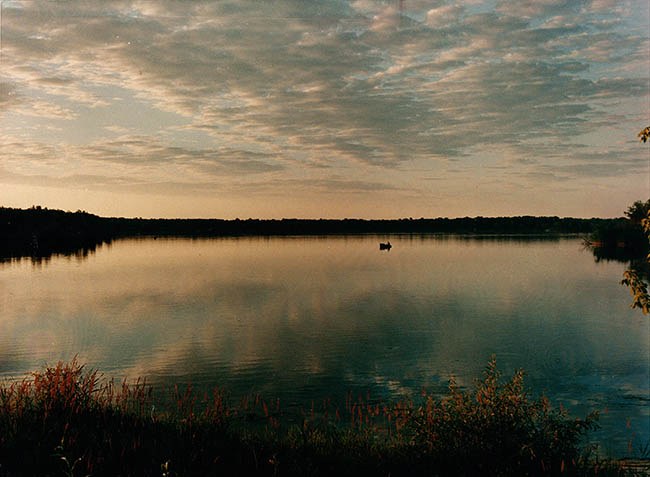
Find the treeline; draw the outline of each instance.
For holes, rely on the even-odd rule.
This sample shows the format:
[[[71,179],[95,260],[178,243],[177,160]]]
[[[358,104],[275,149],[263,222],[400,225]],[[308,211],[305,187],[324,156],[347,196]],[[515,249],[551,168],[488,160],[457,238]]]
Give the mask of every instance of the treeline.
[[[54,253],[83,253],[94,249],[97,245],[115,238],[110,226],[103,218],[81,211],[74,213],[58,210],[51,210],[37,206],[29,209],[0,208],[0,257],[25,256],[48,256]]]
[[[92,249],[97,245],[117,238],[143,236],[215,237],[232,236],[334,235],[351,234],[523,234],[531,235],[558,234],[589,234],[600,228],[613,224],[626,219],[590,219],[530,216],[489,218],[485,217],[400,219],[380,220],[348,219],[248,219],[244,220],[202,219],[153,219],[131,218],[104,218],[83,211],[69,212],[47,209],[36,206],[29,209],[0,208],[0,253],[4,255],[45,255],[57,252],[64,253],[82,248]]]

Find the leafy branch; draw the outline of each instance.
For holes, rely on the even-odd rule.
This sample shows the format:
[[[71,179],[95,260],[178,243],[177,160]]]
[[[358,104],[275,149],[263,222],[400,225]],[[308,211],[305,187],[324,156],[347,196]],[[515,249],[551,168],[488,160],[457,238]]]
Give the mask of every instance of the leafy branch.
[[[630,286],[630,291],[633,296],[632,308],[640,308],[644,314],[650,314],[650,295],[648,292],[648,285],[636,270],[633,269],[624,271],[624,277],[620,284]],[[643,218],[640,222],[642,230],[650,242],[650,210],[646,210]],[[638,133],[640,140],[645,143],[650,139],[650,125]],[[630,209],[628,217],[632,219],[632,212]],[[650,253],[645,259],[650,263]]]

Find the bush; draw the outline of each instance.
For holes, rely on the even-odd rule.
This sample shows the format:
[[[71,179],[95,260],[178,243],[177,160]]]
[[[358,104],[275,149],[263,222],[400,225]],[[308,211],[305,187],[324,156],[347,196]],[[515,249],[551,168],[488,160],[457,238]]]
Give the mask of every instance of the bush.
[[[424,404],[417,409],[409,423],[412,427],[414,447],[428,460],[432,469],[446,469],[453,473],[471,475],[485,473],[515,475],[544,472],[556,473],[578,466],[580,443],[586,432],[596,426],[597,413],[592,413],[585,419],[570,419],[565,411],[552,409],[547,397],[531,401],[523,385],[524,373],[519,370],[509,382],[501,383],[494,356],[486,369],[484,381],[476,381],[473,392],[460,392],[452,380],[449,389],[449,396],[440,400],[426,395]]]
[[[426,394],[418,407],[407,400],[390,405],[348,398],[344,409],[331,412],[329,400],[324,400],[322,408],[302,413],[302,420],[284,419],[278,405],[268,405],[258,396],[243,399],[239,407],[231,407],[225,393],[216,389],[212,395],[199,396],[188,386],[183,392],[175,388],[167,405],[155,399],[144,381],[118,386],[74,361],[46,369],[21,382],[0,386],[0,476],[41,475],[156,475],[329,475],[532,475],[565,472],[594,474],[590,461],[580,452],[581,437],[595,425],[595,414],[582,419],[570,419],[564,411],[552,409],[547,399],[530,400],[523,384],[523,371],[502,383],[493,357],[482,380],[469,392],[461,392],[452,381],[448,396],[440,399]]]

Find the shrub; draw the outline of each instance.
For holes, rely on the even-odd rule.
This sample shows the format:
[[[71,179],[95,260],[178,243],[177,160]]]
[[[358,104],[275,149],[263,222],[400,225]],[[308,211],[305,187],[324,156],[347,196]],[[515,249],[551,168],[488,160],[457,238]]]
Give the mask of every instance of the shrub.
[[[449,389],[449,396],[441,399],[426,395],[423,405],[417,408],[409,421],[413,445],[433,469],[447,469],[456,473],[471,475],[483,473],[512,475],[545,472],[558,473],[578,464],[580,443],[586,432],[596,426],[597,414],[592,412],[585,420],[568,418],[565,410],[552,409],[548,399],[531,400],[523,384],[525,374],[520,370],[508,381],[502,383],[493,356],[485,372],[484,380],[475,382],[473,391],[461,392],[452,380]]]
[[[283,418],[278,402],[269,406],[258,396],[243,399],[239,407],[230,407],[226,393],[219,390],[201,397],[188,385],[183,391],[175,387],[169,401],[157,401],[144,381],[118,386],[74,361],[47,368],[20,382],[0,386],[0,475],[136,475],[140,476],[181,475],[352,475],[530,475],[577,471],[589,474],[593,469],[579,449],[582,435],[595,425],[596,415],[571,420],[563,410],[554,410],[547,399],[531,400],[523,385],[523,372],[517,372],[511,380],[502,382],[493,357],[482,381],[477,381],[472,391],[461,392],[452,380],[447,397],[439,398],[425,394],[419,406],[407,400],[390,405],[347,397],[344,410],[330,412],[331,401],[324,399],[321,411],[315,405],[298,420]]]

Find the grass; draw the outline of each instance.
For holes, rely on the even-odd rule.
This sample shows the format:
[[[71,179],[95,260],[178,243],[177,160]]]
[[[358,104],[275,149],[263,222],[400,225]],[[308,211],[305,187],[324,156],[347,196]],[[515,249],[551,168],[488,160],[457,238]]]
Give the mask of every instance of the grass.
[[[164,405],[142,379],[131,385],[104,380],[96,371],[87,370],[75,360],[39,371],[22,381],[0,386],[0,475],[102,476],[259,475],[317,476],[342,475],[602,475],[604,470],[616,475],[620,470],[613,464],[600,462],[582,445],[584,435],[596,426],[596,414],[582,419],[570,418],[562,409],[553,409],[547,399],[532,400],[524,386],[522,371],[504,381],[493,359],[472,390],[464,392],[451,383],[447,396],[440,398],[423,393],[417,404],[407,400],[388,405],[350,396],[340,410],[327,399],[302,412],[298,420],[284,418],[278,402],[270,403],[252,394],[234,405],[223,390],[216,389],[210,394],[198,395],[189,387],[171,390],[171,403]]]

